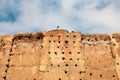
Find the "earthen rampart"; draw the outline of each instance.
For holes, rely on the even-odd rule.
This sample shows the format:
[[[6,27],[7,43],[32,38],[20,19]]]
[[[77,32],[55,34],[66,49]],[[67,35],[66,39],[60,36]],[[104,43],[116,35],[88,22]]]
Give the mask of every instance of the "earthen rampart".
[[[47,32],[26,33],[21,33],[13,35],[8,35],[0,36],[0,80],[120,80],[120,33],[116,33],[111,35],[105,34],[84,34],[80,32],[69,32],[66,30],[55,29],[57,30],[45,31]]]

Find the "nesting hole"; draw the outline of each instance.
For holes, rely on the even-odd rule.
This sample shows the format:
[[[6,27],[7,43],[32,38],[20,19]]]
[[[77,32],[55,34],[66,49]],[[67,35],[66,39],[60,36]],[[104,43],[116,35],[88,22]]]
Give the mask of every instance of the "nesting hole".
[[[9,64],[7,64],[6,67],[9,68]]]
[[[102,77],[101,73],[100,76],[101,77]]]
[[[0,40],[3,41],[3,39]]]
[[[66,74],[69,72],[65,71],[63,72]]]
[[[43,48],[43,45],[41,45],[41,48]]]
[[[90,76],[92,76],[92,73],[90,73]]]
[[[116,64],[119,65],[119,63]]]
[[[37,36],[38,41],[40,38],[40,36]]]
[[[80,71],[79,73],[81,76],[82,73],[86,73],[86,71]]]
[[[64,54],[64,52],[61,53]]]
[[[81,70],[79,73],[80,74],[82,74]]]
[[[113,44],[113,46],[116,46],[116,44]]]
[[[48,54],[51,54],[51,52],[48,52]]]
[[[4,76],[3,79],[6,80],[6,76]]]
[[[7,70],[5,70],[5,73],[7,73]]]
[[[48,42],[51,43],[51,41]]]
[[[54,52],[55,55],[57,55],[57,52]]]
[[[10,49],[10,52],[12,52],[12,49]]]
[[[95,37],[95,41],[98,41],[97,37],[96,39]]]
[[[69,54],[72,54],[72,52],[69,52]]]
[[[76,67],[79,65],[75,64],[75,68]]]
[[[60,36],[57,37],[60,38]]]
[[[75,41],[72,42],[75,43]]]
[[[66,45],[68,42],[69,41],[65,41]]]
[[[13,56],[15,54],[9,54],[9,56]]]
[[[79,54],[80,54],[80,52],[76,52]]]
[[[69,37],[67,34],[66,37]]]
[[[90,41],[90,39],[87,40]]]
[[[5,45],[6,44],[2,44],[3,48]]]
[[[57,79],[60,80],[61,80],[61,78]]]
[[[111,76],[114,78],[115,76],[116,75]]]
[[[68,67],[70,65],[67,64],[64,66]]]
[[[81,40],[84,40],[83,36],[82,38],[81,36]]]
[[[61,53],[64,54],[64,52]]]
[[[10,59],[8,59],[8,62],[10,62]]]
[[[19,36],[18,39],[21,40],[22,36]]]
[[[60,65],[57,66],[60,67]]]
[[[76,35],[73,35],[74,38],[76,38]]]
[[[65,60],[65,57],[62,57],[62,60]]]
[[[57,42],[60,43],[60,41]]]
[[[68,59],[71,60],[72,60],[72,58]]]
[[[53,66],[53,64],[50,65]]]
[[[90,46],[91,46],[91,44],[87,44]]]
[[[107,41],[105,38],[104,41]]]

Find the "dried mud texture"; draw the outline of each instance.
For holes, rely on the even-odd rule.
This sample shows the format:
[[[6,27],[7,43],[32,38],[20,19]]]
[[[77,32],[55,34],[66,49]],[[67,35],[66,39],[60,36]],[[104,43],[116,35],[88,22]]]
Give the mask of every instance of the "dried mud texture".
[[[76,31],[69,32],[66,30],[55,29],[57,30],[46,31],[48,32],[27,33],[23,33],[12,35],[10,35],[0,36],[0,80],[120,80],[120,33],[116,33],[111,35],[103,34],[85,34],[78,32],[74,32]]]

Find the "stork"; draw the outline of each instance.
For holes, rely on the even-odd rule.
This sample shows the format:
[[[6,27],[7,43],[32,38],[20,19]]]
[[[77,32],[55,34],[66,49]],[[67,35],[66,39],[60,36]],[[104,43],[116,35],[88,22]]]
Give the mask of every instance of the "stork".
[[[59,26],[57,26],[57,29],[61,27]]]

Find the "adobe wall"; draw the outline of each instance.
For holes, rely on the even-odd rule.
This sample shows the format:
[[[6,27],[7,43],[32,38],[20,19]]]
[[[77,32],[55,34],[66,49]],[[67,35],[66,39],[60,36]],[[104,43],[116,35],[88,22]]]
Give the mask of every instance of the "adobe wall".
[[[14,35],[10,35],[0,36],[0,80],[120,80],[120,33],[112,34],[114,35],[100,34],[83,34],[79,32],[69,32],[66,30],[62,30],[56,29],[58,30],[53,30],[45,32],[29,33],[22,33]]]

